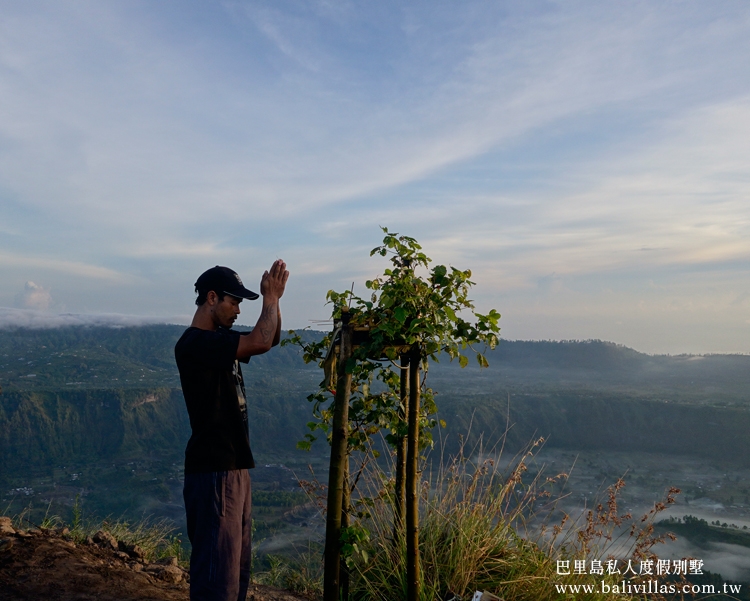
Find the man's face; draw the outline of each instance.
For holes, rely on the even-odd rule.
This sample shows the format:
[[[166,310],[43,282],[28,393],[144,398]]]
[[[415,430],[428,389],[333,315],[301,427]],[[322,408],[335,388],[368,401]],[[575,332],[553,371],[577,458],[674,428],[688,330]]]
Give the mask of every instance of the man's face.
[[[236,319],[240,314],[240,304],[243,300],[229,295],[225,295],[223,299],[216,298],[217,301],[213,308],[212,312],[214,323],[218,326],[227,328],[231,328]]]

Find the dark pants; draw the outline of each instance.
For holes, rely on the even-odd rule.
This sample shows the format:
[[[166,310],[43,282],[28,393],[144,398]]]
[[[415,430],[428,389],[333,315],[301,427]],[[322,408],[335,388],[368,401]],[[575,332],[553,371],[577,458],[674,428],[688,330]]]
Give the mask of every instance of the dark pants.
[[[223,472],[195,473],[185,474],[183,493],[186,511],[188,536],[192,545],[190,565],[190,601],[245,601],[251,573],[251,484],[248,469]]]

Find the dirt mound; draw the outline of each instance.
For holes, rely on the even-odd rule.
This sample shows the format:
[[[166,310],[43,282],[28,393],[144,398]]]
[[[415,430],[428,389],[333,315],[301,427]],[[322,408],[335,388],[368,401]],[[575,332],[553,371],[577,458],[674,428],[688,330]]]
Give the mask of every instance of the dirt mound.
[[[64,601],[189,601],[189,577],[173,558],[152,563],[137,558],[139,554],[131,549],[129,553],[117,549],[100,536],[97,543],[90,539],[87,543],[75,544],[65,530],[48,530],[14,531],[6,522],[1,529],[0,540],[0,600],[33,600],[44,599]],[[302,598],[285,591],[261,585],[251,585],[248,597],[248,601],[306,601]]]

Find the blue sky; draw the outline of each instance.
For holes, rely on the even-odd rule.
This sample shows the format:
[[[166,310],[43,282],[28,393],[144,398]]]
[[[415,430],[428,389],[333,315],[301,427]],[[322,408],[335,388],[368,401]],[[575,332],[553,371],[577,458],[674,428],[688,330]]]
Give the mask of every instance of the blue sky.
[[[378,225],[416,237],[435,261],[473,269],[477,308],[500,310],[503,336],[510,339],[606,339],[648,352],[750,352],[750,5],[746,2],[411,2],[285,1],[253,2],[0,0],[0,323],[53,322],[59,313],[188,321],[193,309],[192,283],[203,270],[218,263],[234,267],[251,288],[274,259],[285,258],[292,274],[283,303],[285,326],[303,327],[328,316],[324,292],[362,286],[385,265],[367,255],[382,237]],[[258,309],[248,302],[243,323],[253,324]]]

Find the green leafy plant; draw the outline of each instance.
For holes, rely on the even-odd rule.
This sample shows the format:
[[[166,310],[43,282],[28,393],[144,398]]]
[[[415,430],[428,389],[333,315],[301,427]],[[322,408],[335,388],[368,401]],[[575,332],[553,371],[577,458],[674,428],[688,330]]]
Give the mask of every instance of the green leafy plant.
[[[353,564],[356,557],[366,564],[369,557],[366,545],[370,539],[370,532],[359,523],[356,524],[343,528],[341,534],[341,555],[350,568]]]
[[[341,535],[350,536],[350,518],[365,518],[368,513],[355,510],[368,505],[360,496],[359,503],[351,503],[352,494],[370,458],[378,456],[372,437],[382,432],[396,455],[393,534],[395,538],[406,537],[410,562],[409,599],[417,599],[419,580],[417,471],[421,453],[432,444],[431,430],[437,423],[433,416],[437,410],[433,391],[425,385],[429,362],[438,362],[443,355],[465,367],[469,361],[467,353],[472,352],[481,368],[488,365],[484,352],[498,343],[500,314],[493,309],[487,314],[478,314],[469,296],[471,271],[443,265],[430,266],[431,262],[415,239],[383,229],[385,236],[381,245],[374,248],[370,254],[389,258],[391,266],[364,284],[371,294],[365,299],[351,292],[328,291],[327,298],[332,305],[333,331],[320,342],[305,343],[297,333],[283,343],[300,345],[305,362],[317,361],[325,372],[318,391],[309,396],[316,420],[308,424],[311,431],[299,445],[308,450],[320,431],[324,433],[332,446],[329,476],[325,594],[326,601],[338,601],[340,590],[339,573],[341,551],[353,544]],[[356,453],[361,460],[357,469],[350,474],[349,457]]]

